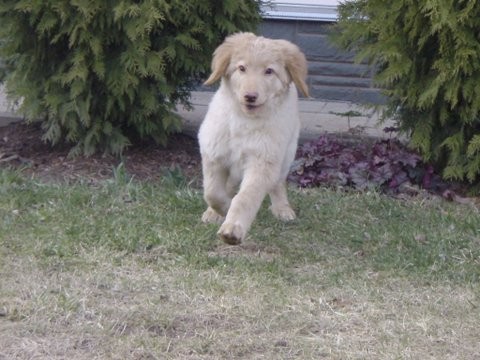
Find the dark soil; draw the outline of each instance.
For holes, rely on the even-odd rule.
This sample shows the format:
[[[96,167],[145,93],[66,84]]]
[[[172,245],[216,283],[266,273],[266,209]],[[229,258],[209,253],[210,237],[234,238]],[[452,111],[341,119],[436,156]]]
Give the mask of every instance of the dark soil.
[[[181,133],[173,135],[166,146],[158,145],[152,142],[144,142],[132,145],[119,157],[108,155],[95,155],[88,157],[80,156],[72,158],[68,156],[69,147],[64,145],[53,147],[41,139],[42,132],[39,126],[20,123],[14,123],[4,127],[0,127],[0,167],[21,168],[23,172],[40,179],[71,182],[78,180],[94,181],[111,178],[118,165],[123,162],[127,173],[135,179],[150,181],[156,181],[169,170],[181,170],[183,174],[189,181],[198,182],[201,176],[201,163],[198,144],[196,138]]]

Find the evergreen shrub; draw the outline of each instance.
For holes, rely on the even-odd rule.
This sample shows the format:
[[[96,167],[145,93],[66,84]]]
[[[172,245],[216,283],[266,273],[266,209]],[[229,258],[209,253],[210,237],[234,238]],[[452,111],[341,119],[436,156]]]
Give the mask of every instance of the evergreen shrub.
[[[80,0],[5,0],[0,2],[0,56],[7,74],[3,76],[9,96],[21,102],[21,110],[29,121],[41,121],[45,140],[53,144],[64,142],[72,144],[72,154],[91,154],[98,150],[119,154],[133,137],[152,138],[163,144],[170,133],[178,129],[181,121],[171,112],[177,104],[188,106],[189,91],[208,70],[213,50],[227,34],[241,30],[251,30],[259,21],[260,0],[108,0],[102,1]]]
[[[420,152],[425,161],[434,162],[445,179],[460,180],[478,184],[480,179],[480,1],[474,0],[387,0],[358,0],[343,2],[339,7],[339,19],[336,40],[343,48],[356,51],[358,59],[370,62],[376,69],[375,82],[384,89],[388,99],[388,114],[397,118],[399,129],[410,136],[412,146]]]

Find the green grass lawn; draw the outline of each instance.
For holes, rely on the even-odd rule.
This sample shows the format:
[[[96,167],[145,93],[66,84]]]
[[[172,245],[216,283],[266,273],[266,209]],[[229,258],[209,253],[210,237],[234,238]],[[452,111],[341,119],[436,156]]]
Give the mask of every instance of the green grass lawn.
[[[448,203],[435,197],[423,196],[406,200],[393,199],[374,192],[362,193],[324,189],[308,190],[291,189],[289,194],[299,219],[287,224],[280,223],[271,216],[265,203],[243,245],[233,247],[220,243],[216,236],[217,226],[201,224],[200,219],[204,206],[200,190],[189,187],[177,173],[156,184],[133,181],[118,168],[112,180],[93,184],[72,184],[46,183],[26,178],[19,172],[0,170],[0,359],[322,359],[476,359],[480,357],[480,214],[476,206]]]

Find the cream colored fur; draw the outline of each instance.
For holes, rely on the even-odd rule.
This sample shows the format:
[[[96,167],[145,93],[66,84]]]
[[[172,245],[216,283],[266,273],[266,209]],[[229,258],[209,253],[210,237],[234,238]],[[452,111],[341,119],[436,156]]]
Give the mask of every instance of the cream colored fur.
[[[210,85],[221,78],[221,83],[210,104],[208,111],[199,131],[199,141],[202,159],[204,198],[208,206],[202,217],[203,222],[222,224],[217,234],[228,244],[238,244],[244,239],[265,196],[269,194],[271,201],[271,211],[278,218],[286,221],[295,219],[295,213],[288,202],[286,188],[286,178],[296,150],[300,124],[298,113],[298,97],[295,85],[308,97],[308,90],[305,80],[307,72],[307,64],[304,56],[296,46],[286,40],[272,40],[249,33],[239,33],[228,37],[215,51],[212,62],[212,73],[205,83]]]

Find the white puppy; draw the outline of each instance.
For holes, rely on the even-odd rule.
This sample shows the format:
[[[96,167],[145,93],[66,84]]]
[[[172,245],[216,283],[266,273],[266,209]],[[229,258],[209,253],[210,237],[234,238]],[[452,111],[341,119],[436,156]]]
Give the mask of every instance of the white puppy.
[[[204,198],[208,206],[201,219],[208,223],[222,223],[218,233],[223,241],[230,244],[239,244],[247,233],[266,194],[270,195],[272,212],[277,218],[287,221],[296,218],[287,198],[286,179],[290,165],[295,155],[300,126],[296,85],[304,95],[308,97],[308,89],[305,80],[307,73],[307,63],[305,57],[295,45],[285,40],[274,40],[256,36],[251,33],[238,33],[228,37],[215,51],[212,62],[212,73],[205,83],[209,85],[221,79],[221,83],[210,104],[208,111],[199,131],[199,141],[202,160]]]

